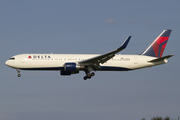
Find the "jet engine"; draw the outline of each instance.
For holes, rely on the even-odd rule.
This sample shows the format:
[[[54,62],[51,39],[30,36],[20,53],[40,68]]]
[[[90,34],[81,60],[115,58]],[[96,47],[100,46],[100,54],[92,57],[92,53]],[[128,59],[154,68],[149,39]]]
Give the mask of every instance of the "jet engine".
[[[61,70],[61,75],[68,75],[75,74],[79,73],[79,69],[83,67],[79,66],[75,63],[65,63],[64,68],[64,70]]]

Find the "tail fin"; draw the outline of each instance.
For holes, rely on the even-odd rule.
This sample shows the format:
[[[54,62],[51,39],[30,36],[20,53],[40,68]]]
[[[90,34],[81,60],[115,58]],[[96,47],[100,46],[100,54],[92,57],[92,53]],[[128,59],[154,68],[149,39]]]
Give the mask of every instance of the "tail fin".
[[[142,55],[150,56],[154,57],[161,58],[165,48],[171,32],[171,30],[165,30],[154,40],[153,44],[152,42],[148,48],[144,50],[145,51],[140,54]]]

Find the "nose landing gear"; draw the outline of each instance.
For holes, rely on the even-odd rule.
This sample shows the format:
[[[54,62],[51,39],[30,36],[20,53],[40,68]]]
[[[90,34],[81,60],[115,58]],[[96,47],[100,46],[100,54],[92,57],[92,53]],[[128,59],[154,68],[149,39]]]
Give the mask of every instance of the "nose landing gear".
[[[18,75],[16,76],[21,77],[20,71],[21,70],[17,69]]]

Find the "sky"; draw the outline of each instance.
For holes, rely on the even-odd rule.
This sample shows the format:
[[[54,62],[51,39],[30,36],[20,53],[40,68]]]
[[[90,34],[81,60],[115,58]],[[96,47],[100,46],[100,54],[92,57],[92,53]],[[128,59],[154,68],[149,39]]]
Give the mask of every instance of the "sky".
[[[180,17],[179,13],[180,9],[180,0],[153,0],[149,1],[139,0],[70,0],[63,1],[59,0],[33,0],[29,1],[21,0],[0,0],[0,50],[1,54],[0,65],[0,120],[69,120],[71,119],[76,120],[108,120],[112,119],[127,120],[139,120],[143,118],[149,120],[153,117],[157,116],[176,118],[180,115],[180,76],[179,53],[180,49],[178,44],[180,44],[179,38]],[[96,72],[96,75],[92,79],[84,81],[83,78],[85,74],[84,72],[70,76],[60,76],[60,71],[21,71],[22,76],[18,79],[16,70],[5,65],[6,60],[15,55],[25,53],[46,53],[69,54],[101,54],[109,52],[119,47],[128,36],[132,36],[130,43],[125,50],[121,51],[121,54],[139,54],[165,29],[172,29],[171,35],[163,55],[175,54],[167,64],[128,72]]]

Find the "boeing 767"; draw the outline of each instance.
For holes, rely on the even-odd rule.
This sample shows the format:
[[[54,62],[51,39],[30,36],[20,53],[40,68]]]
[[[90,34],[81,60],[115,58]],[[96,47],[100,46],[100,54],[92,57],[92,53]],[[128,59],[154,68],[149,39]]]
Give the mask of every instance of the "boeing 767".
[[[20,71],[21,70],[59,70],[61,75],[67,75],[76,74],[80,72],[78,71],[84,71],[86,75],[84,76],[84,80],[85,80],[89,79],[95,75],[96,74],[92,71],[126,71],[139,69],[158,65],[167,63],[168,61],[167,59],[173,56],[174,55],[169,55],[162,57],[165,48],[171,32],[171,30],[165,30],[144,50],[141,54],[135,55],[128,55],[116,54],[126,48],[130,40],[131,36],[129,36],[119,48],[113,51],[103,54],[25,54],[15,55],[5,62],[6,65],[17,70],[19,78],[21,76]]]

